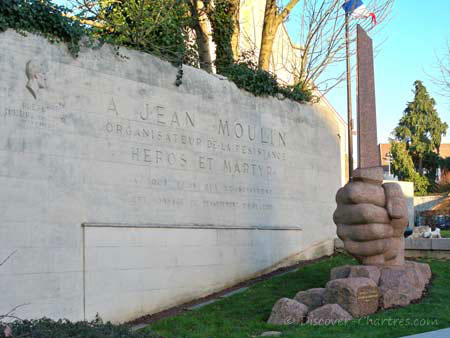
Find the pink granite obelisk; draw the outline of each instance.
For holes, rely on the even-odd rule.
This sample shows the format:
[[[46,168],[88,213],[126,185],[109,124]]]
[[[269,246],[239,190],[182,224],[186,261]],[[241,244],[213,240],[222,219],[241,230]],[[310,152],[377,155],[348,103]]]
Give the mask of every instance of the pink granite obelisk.
[[[379,151],[378,150],[375,93],[373,50],[372,41],[362,27],[358,24],[357,29],[357,109],[358,145],[358,168],[370,168],[381,166]]]

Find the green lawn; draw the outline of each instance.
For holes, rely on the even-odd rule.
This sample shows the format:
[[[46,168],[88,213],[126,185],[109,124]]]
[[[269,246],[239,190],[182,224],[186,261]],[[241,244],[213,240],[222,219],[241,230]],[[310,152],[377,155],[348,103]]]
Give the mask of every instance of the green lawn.
[[[450,238],[450,230],[441,230],[441,236],[444,238]]]
[[[283,331],[283,337],[331,337],[335,338],[348,337],[380,337],[387,338],[404,336],[410,334],[450,327],[450,261],[426,261],[431,264],[434,277],[433,283],[430,293],[418,304],[413,304],[405,308],[399,308],[381,312],[359,320],[354,320],[344,325],[321,327],[308,325],[276,326],[266,324],[273,305],[282,296],[293,297],[298,291],[316,287],[323,287],[328,280],[331,267],[356,262],[344,254],[333,257],[324,259],[317,263],[302,268],[295,272],[273,278],[257,284],[242,293],[221,300],[197,310],[187,312],[152,324],[148,328],[167,338],[182,337],[194,338],[245,337],[259,336],[262,332],[272,330]],[[424,325],[413,325],[415,320],[431,321]],[[409,321],[409,325],[398,323],[401,319]],[[384,324],[380,323],[384,318]]]

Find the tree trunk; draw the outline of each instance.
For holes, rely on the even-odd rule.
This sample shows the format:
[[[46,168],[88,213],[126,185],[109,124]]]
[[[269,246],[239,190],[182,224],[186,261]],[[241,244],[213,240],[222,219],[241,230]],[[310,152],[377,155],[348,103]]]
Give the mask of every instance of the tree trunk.
[[[279,18],[278,9],[276,4],[276,0],[266,0],[263,28],[262,32],[261,43],[259,58],[259,67],[266,71],[270,71],[270,58],[272,54],[273,43],[279,26],[281,24],[281,20]]]
[[[240,0],[230,0],[231,4],[230,9],[230,13],[232,17],[233,21],[233,31],[231,39],[231,43],[232,47],[233,57],[235,61],[239,59],[240,43]]]
[[[419,159],[419,165],[418,170],[420,175],[423,175],[423,159],[421,156]]]
[[[204,10],[203,2],[199,0],[189,0],[189,5],[191,14],[195,21],[193,27],[195,31],[196,35],[196,41],[198,49],[199,58],[199,62],[200,68],[205,70],[210,73],[212,73],[212,62],[211,57],[209,40],[208,33],[207,18],[206,14]]]
[[[269,71],[270,67],[270,60],[272,53],[273,45],[276,35],[278,28],[285,18],[289,15],[291,11],[300,0],[291,0],[286,6],[280,14],[275,0],[266,0],[264,19],[262,34],[260,51],[259,60],[259,67],[264,70]]]
[[[199,60],[200,68],[205,70],[210,73],[212,72],[212,63],[210,50],[209,39],[207,32],[208,30],[205,20],[200,19],[199,23],[195,27],[196,35],[196,39],[198,48]]]

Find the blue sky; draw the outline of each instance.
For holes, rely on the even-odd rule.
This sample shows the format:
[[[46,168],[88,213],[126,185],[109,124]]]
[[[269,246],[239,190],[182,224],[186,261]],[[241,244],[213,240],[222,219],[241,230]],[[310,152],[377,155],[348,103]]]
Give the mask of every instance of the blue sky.
[[[378,138],[378,142],[386,142],[392,131],[398,123],[407,102],[413,100],[413,81],[422,80],[430,93],[437,103],[436,107],[440,117],[450,125],[450,99],[439,95],[440,90],[434,85],[427,74],[436,74],[435,55],[444,53],[446,40],[450,38],[450,0],[396,0],[392,20],[382,26],[386,25],[379,33],[373,36],[374,44],[384,41],[375,59],[375,74]],[[346,119],[346,88],[344,82],[339,87],[330,92],[327,97],[338,112]],[[295,19],[287,23],[288,30],[295,43],[296,24]],[[353,108],[354,118],[356,118],[355,96],[356,88],[353,83]],[[450,129],[443,142],[450,143]],[[366,0],[365,4],[369,5],[371,0]],[[302,6],[298,5],[296,11],[300,10]],[[352,58],[352,65],[357,59]],[[357,75],[353,72],[353,78]],[[341,67],[346,67],[343,63]]]

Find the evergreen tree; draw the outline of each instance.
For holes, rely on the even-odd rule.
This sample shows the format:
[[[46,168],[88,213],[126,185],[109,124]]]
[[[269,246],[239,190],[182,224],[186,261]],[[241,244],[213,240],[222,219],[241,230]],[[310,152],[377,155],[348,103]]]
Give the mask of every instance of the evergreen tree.
[[[406,148],[406,143],[397,141],[391,140],[391,153],[392,159],[391,166],[391,170],[393,173],[399,180],[413,182],[415,192],[421,195],[426,194],[427,190],[430,185],[428,179],[424,176],[420,175],[415,169],[414,164],[411,157]]]
[[[424,160],[427,154],[434,152],[438,153],[442,138],[446,133],[448,126],[446,123],[441,121],[435,108],[435,101],[428,93],[425,87],[421,81],[418,80],[414,82],[414,100],[408,103],[403,115],[400,120],[399,125],[395,128],[394,133],[397,140],[405,143],[408,152],[412,158],[415,168],[422,176],[424,172]],[[426,168],[429,173],[434,168]]]

